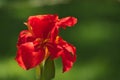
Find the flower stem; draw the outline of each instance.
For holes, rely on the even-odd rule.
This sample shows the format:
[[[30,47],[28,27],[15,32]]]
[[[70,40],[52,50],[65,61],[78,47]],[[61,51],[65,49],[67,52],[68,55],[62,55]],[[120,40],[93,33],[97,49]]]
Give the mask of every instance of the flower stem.
[[[40,66],[41,70],[41,75],[40,80],[44,80],[44,62],[42,62]]]
[[[36,76],[37,80],[44,80],[44,60],[40,65],[36,67]]]
[[[36,67],[36,76],[37,80],[52,80],[55,76],[55,67],[54,60],[52,60],[49,58],[47,58],[47,59],[43,61],[40,65]]]

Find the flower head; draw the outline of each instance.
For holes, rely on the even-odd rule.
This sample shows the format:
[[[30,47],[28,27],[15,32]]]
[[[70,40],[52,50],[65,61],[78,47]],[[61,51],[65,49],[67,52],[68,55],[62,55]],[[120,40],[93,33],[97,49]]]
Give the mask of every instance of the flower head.
[[[68,25],[70,27],[77,23],[77,19],[73,17],[68,17],[60,19],[59,19],[57,15],[48,14],[46,15],[42,15],[30,16],[25,24],[28,28],[28,30],[24,30],[20,32],[18,40],[17,47],[18,48],[17,53],[16,60],[18,63],[22,68],[27,70],[35,67],[41,63],[41,62],[45,60],[49,57],[54,60],[55,59],[59,57],[63,58],[62,59],[63,67],[63,72],[68,71],[72,66],[76,59],[76,50],[74,46],[68,43],[59,36],[59,28],[61,28],[61,27],[65,29]]]

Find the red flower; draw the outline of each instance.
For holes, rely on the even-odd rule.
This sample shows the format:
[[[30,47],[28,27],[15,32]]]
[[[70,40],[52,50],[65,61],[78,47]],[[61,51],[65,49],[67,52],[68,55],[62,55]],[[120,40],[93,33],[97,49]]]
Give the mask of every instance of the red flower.
[[[59,20],[57,15],[53,15],[49,14],[47,15],[42,15],[30,16],[25,24],[27,25],[28,29],[29,30],[24,30],[20,32],[19,39],[18,38],[17,49],[18,47],[17,53],[16,60],[21,67],[27,70],[37,66],[38,65],[44,60],[46,60],[49,56],[51,59],[55,59],[59,57],[63,58],[62,59],[63,65],[63,72],[68,71],[72,66],[76,59],[76,50],[74,46],[70,44],[65,41],[60,37],[58,36],[59,34],[59,27],[66,28],[66,26],[72,26],[77,23],[77,19],[73,17],[68,17],[60,19]]]

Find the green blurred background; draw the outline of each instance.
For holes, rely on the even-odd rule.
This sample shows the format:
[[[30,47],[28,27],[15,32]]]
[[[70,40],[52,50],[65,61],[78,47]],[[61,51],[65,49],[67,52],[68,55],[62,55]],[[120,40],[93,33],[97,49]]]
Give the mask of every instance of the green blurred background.
[[[120,35],[119,37],[120,31],[120,0],[0,0],[0,80],[35,80],[35,73],[34,69],[27,71],[24,70],[18,66],[14,59],[16,55],[16,44],[19,32],[22,30],[26,29],[25,25],[23,24],[27,19],[28,17],[32,15],[43,14],[58,14],[60,17],[73,16],[78,18],[78,23],[74,26],[76,27],[68,28],[65,30],[61,30],[60,34],[64,39],[73,44],[77,47],[77,60],[73,67],[70,71],[63,74],[62,71],[62,65],[60,59],[56,60],[56,76],[54,80],[120,80],[120,39]]]

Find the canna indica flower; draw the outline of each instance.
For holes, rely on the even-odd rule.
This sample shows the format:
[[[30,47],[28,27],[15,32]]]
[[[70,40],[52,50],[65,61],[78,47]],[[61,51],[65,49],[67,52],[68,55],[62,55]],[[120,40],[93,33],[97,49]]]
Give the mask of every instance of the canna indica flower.
[[[74,63],[76,59],[76,49],[72,44],[68,43],[59,36],[59,28],[64,28],[64,29],[68,26],[70,27],[76,24],[77,23],[77,19],[73,17],[67,17],[60,19],[59,19],[57,15],[47,14],[46,15],[42,15],[30,16],[25,24],[28,28],[28,30],[24,30],[20,32],[17,44],[17,53],[16,60],[21,67],[26,70],[28,70],[35,67],[40,64],[48,58],[51,58],[49,59],[53,60],[60,57],[62,58],[63,68],[63,72],[70,70]]]

